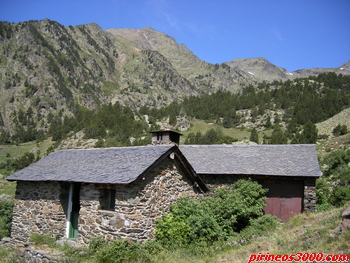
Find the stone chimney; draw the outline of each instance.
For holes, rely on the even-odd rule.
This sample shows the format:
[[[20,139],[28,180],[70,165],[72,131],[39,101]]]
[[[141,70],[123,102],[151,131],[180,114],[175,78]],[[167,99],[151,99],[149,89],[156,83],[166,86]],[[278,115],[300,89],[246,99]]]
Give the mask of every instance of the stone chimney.
[[[163,145],[174,144],[179,145],[180,141],[180,136],[183,135],[179,133],[171,130],[160,130],[158,131],[152,131],[152,139],[151,144],[154,145]]]

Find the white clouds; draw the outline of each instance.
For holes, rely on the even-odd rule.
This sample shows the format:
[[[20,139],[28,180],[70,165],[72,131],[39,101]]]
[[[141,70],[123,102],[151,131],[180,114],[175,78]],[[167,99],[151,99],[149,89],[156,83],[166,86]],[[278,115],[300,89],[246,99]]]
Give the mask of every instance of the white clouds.
[[[196,19],[197,13],[192,10],[190,6],[185,1],[176,2],[165,0],[148,0],[147,3],[147,9],[153,19],[152,23],[157,23],[158,28],[163,28],[163,30],[172,29],[178,32],[184,33],[186,32],[196,36],[200,38],[213,38],[212,36],[215,30],[215,26],[207,25],[203,24],[202,16],[200,19]]]
[[[169,1],[163,0],[148,0],[146,3],[146,12],[151,21],[151,24],[155,24],[160,28],[169,28],[169,27],[178,31],[180,31],[181,27],[178,19],[172,10],[173,10]]]
[[[274,36],[280,41],[284,41],[284,38],[283,38],[281,33],[280,33],[279,29],[275,27],[276,28],[271,29],[270,31],[272,32],[273,36]]]
[[[171,27],[179,31],[181,31],[181,23],[179,23],[179,20],[172,14],[164,12],[162,12],[161,15],[164,21]]]

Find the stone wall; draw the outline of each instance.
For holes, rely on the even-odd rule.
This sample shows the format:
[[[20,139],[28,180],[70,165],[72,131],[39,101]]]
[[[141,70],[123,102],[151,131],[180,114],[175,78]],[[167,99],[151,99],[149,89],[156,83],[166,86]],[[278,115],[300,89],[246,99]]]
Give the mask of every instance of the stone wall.
[[[174,203],[181,197],[186,195],[192,198],[198,198],[198,193],[193,183],[188,179],[178,162],[170,157],[165,157],[153,170],[149,171],[147,175],[128,185],[109,185],[81,184],[80,191],[80,208],[78,222],[78,230],[79,234],[77,242],[83,244],[87,244],[91,238],[100,236],[108,240],[115,239],[119,237],[140,241],[152,239],[155,235],[155,221],[168,211],[170,205]],[[45,234],[58,238],[66,238],[66,216],[69,188],[69,183],[49,182],[24,182],[18,181],[11,236],[18,242],[27,242],[32,233]],[[115,205],[113,210],[101,210],[102,201],[109,189],[115,189]]]
[[[304,201],[303,199],[304,205],[303,203],[304,208],[304,212],[315,212],[316,210],[316,178],[306,178],[304,181]]]
[[[31,234],[46,234],[48,233],[53,236],[61,237],[66,225],[66,215],[60,200],[60,196],[61,188],[59,183],[55,182],[26,182],[18,181],[17,183],[16,196],[14,206],[11,233],[12,238],[20,242],[27,242]]]
[[[155,221],[164,213],[168,212],[169,206],[177,201],[181,197],[186,195],[196,199],[198,194],[191,181],[188,180],[181,168],[178,162],[170,158],[166,158],[143,178],[141,178],[133,183],[126,186],[119,185],[115,187],[116,192],[115,207],[114,211],[100,209],[100,204],[98,197],[103,189],[92,185],[83,186],[81,192],[81,206],[79,220],[79,234],[82,243],[88,243],[92,237],[102,236],[106,239],[114,239],[118,237],[127,238],[137,241],[144,241],[154,238],[155,234]]]

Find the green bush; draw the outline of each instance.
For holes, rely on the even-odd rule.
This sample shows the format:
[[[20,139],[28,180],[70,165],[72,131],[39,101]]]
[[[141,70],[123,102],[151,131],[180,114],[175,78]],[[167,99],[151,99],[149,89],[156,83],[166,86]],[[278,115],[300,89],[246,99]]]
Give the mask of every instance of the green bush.
[[[202,241],[207,242],[213,242],[225,238],[225,234],[220,227],[215,219],[215,215],[210,210],[206,204],[197,200],[191,200],[186,197],[178,200],[178,202],[170,207],[171,214],[165,215],[162,219],[157,221],[156,235],[158,240],[163,244],[169,247],[175,247],[189,244],[189,243]]]
[[[51,237],[49,234],[44,235],[38,234],[32,234],[30,237],[31,242],[35,243],[34,244],[34,245],[39,246],[45,244],[50,246],[48,247],[55,247],[55,243],[56,239]]]
[[[231,188],[216,188],[214,197],[207,198],[206,203],[208,204],[209,208],[215,215],[216,219],[225,232],[230,235],[234,232],[238,232],[248,225],[251,219],[263,215],[263,209],[265,206],[265,202],[267,189],[265,189],[258,183],[249,179],[245,180],[241,179],[232,185]]]
[[[331,189],[329,184],[325,178],[320,178],[316,180],[316,201],[317,199],[316,207],[316,211],[320,212],[329,210],[332,206],[330,205],[329,200],[331,193]]]
[[[327,155],[322,161],[321,167],[323,168],[323,178],[317,180],[317,186],[316,190],[317,198],[317,211],[327,210],[331,205],[339,207],[343,205],[348,201],[350,201],[350,166],[348,165],[350,162],[350,149],[346,150],[338,150]]]
[[[129,240],[122,239],[118,239],[113,241],[107,245],[98,245],[98,249],[94,257],[97,262],[102,263],[107,263],[111,262],[115,263],[124,262],[151,262],[151,253],[146,249],[142,243],[137,242],[133,242]]]
[[[12,162],[12,164],[11,164],[15,171],[21,170],[22,169],[28,166],[34,162],[35,160],[35,155],[32,153],[25,152],[23,156],[19,157]]]
[[[344,135],[348,133],[348,129],[346,125],[343,125],[339,124],[332,130],[334,131],[332,131],[335,136],[337,136]]]
[[[348,164],[350,161],[350,150],[342,151],[344,150],[339,150],[334,152],[333,152],[328,155],[323,159],[322,163],[322,167],[326,167],[323,170],[324,176],[327,177],[333,176],[335,180],[339,179],[346,183],[350,181],[350,166],[349,168]]]
[[[163,219],[157,220],[156,229],[156,236],[159,241],[166,246],[187,246],[191,244],[200,242],[211,243],[222,240],[226,240],[228,236],[240,231],[250,224],[251,220],[258,218],[263,212],[266,189],[263,189],[261,185],[250,180],[240,180],[235,183],[229,188],[217,188],[213,197],[209,197],[201,201],[184,198],[179,199],[178,202],[170,207],[170,214],[163,216]]]
[[[157,240],[160,240],[160,242],[168,246],[172,245],[175,246],[180,246],[188,241],[189,237],[190,226],[185,222],[185,219],[173,214],[165,215],[159,220],[157,222],[156,234]]]
[[[340,186],[334,189],[334,190],[331,195],[330,199],[330,203],[335,206],[337,207],[341,207],[342,206],[349,201],[350,201],[350,185],[346,185],[348,186]]]
[[[267,236],[271,233],[279,226],[281,222],[280,219],[275,216],[269,215],[264,215],[256,219],[251,219],[250,224],[240,232],[233,235],[228,238],[228,240],[226,244],[230,246],[239,246],[246,245],[263,236]]]
[[[11,225],[12,220],[13,202],[11,201],[0,201],[0,239],[4,237],[6,237],[10,235]]]

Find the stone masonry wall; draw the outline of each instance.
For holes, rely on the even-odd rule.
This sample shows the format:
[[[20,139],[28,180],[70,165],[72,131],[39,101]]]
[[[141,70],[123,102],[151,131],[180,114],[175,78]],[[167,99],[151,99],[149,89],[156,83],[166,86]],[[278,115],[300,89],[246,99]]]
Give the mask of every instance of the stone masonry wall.
[[[60,237],[64,232],[66,224],[66,217],[60,198],[61,186],[56,182],[26,182],[18,181],[17,183],[16,196],[14,206],[11,233],[11,237],[18,242],[27,242],[31,234],[48,234]]]
[[[303,203],[304,208],[304,212],[315,212],[316,210],[316,179],[314,178],[306,178],[304,181],[304,205]]]
[[[129,238],[136,241],[143,241],[151,239],[155,237],[155,223],[156,219],[161,218],[162,214],[168,212],[169,206],[177,201],[181,197],[186,195],[195,199],[198,195],[191,182],[187,179],[179,164],[174,159],[166,158],[143,178],[127,186],[120,186],[116,188],[116,202],[114,211],[102,210],[98,201],[99,191],[98,187],[91,185],[83,185],[81,192],[81,206],[79,220],[79,243],[88,243],[91,238],[100,236],[108,240],[119,238]]]

